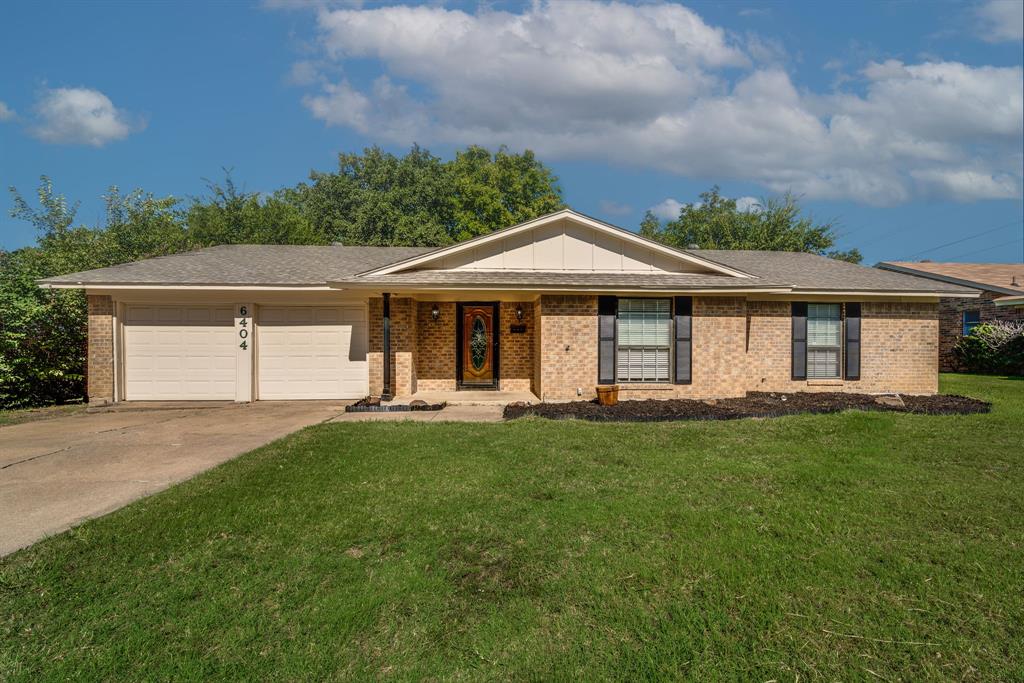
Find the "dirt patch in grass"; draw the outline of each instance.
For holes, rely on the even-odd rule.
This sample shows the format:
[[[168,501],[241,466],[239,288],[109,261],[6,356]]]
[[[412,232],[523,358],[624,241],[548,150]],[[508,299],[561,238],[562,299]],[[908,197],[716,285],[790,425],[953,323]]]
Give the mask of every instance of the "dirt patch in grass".
[[[756,417],[774,417],[797,414],[820,414],[854,410],[879,411],[939,415],[987,413],[991,410],[991,404],[977,399],[954,395],[914,396],[882,396],[837,392],[801,393],[781,393],[751,392],[741,398],[706,400],[677,399],[663,400],[636,400],[622,401],[614,406],[601,406],[595,401],[583,401],[563,403],[544,403],[532,405],[517,403],[509,404],[504,411],[504,418],[511,419],[527,416],[537,416],[553,419],[582,419],[596,421],[631,421],[722,420]]]

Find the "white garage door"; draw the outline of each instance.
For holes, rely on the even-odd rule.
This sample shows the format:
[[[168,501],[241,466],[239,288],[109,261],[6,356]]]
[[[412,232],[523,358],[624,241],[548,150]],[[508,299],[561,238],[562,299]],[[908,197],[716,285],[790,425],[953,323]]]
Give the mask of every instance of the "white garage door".
[[[124,353],[125,399],[130,400],[231,400],[235,398],[236,356],[234,342],[234,320],[232,306],[152,306],[132,305],[127,308],[124,329]]]
[[[265,400],[362,398],[368,394],[367,332],[366,313],[362,306],[341,307],[267,307],[258,309],[258,356],[259,398]]]

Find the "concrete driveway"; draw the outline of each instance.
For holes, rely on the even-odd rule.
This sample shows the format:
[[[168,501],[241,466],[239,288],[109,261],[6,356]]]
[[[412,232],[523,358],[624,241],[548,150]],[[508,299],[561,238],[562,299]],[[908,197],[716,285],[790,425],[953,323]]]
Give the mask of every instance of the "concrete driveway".
[[[74,415],[0,427],[0,557],[86,520],[115,510],[132,501],[168,487],[245,452],[311,424],[326,421],[343,413],[345,402],[302,401],[174,407],[150,406]]]

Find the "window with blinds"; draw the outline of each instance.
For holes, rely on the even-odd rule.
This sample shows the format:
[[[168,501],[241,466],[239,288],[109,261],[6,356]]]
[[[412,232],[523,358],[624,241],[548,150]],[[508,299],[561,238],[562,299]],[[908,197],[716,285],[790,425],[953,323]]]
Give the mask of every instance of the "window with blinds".
[[[807,313],[807,378],[832,379],[840,377],[841,342],[842,328],[840,304],[809,303]]]
[[[671,332],[671,300],[646,298],[632,299],[620,298],[618,302],[617,329],[617,380],[621,382],[670,382]]]

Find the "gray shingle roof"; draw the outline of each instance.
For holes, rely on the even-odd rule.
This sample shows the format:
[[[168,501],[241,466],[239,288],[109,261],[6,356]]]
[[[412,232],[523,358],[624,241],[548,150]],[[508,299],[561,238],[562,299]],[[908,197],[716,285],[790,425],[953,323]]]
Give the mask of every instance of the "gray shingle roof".
[[[405,247],[255,245],[223,245],[194,251],[45,279],[40,282],[54,284],[167,284],[280,285],[324,285],[327,281],[349,277],[356,273],[379,267],[431,251],[433,248]]]
[[[743,271],[774,282],[784,282],[798,290],[830,290],[853,291],[973,293],[971,289],[928,279],[854,264],[808,253],[747,250],[712,250],[698,249],[687,252]]]
[[[455,286],[473,286],[521,288],[544,288],[548,287],[656,290],[711,289],[763,289],[786,286],[759,278],[740,278],[718,274],[666,273],[617,273],[512,271],[422,270],[401,272],[391,274],[362,276],[339,281],[340,286],[359,284],[450,287]]]
[[[692,254],[750,274],[754,278],[734,278],[726,275],[682,273],[609,273],[510,271],[501,272],[420,270],[374,276],[358,274],[433,251],[422,247],[226,245],[41,280],[43,284],[76,285],[193,285],[322,286],[329,282],[345,284],[453,287],[471,285],[479,286],[594,288],[649,290],[793,288],[797,290],[964,293],[974,292],[967,288],[911,275],[855,265],[807,253],[733,250],[689,250]]]

